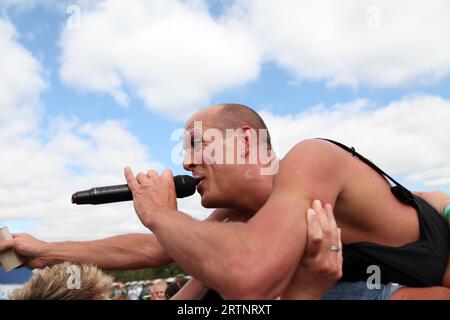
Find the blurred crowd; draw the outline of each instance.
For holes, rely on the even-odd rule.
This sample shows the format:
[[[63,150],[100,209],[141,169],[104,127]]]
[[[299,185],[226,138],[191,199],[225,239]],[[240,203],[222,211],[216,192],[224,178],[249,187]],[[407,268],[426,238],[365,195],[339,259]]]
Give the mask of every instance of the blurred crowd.
[[[88,264],[76,265],[69,262],[63,263],[41,269],[36,269],[29,281],[19,288],[13,291],[7,299],[16,300],[167,300],[171,298],[189,281],[190,277],[181,274],[171,278],[163,279],[122,282],[114,282],[113,278],[102,270],[93,265]],[[71,272],[75,266],[79,276],[75,276]]]
[[[182,275],[176,275],[178,276],[165,279],[145,280],[140,281],[118,282],[113,282],[111,293],[109,298],[113,300],[168,300],[176,294],[186,283],[190,277]]]

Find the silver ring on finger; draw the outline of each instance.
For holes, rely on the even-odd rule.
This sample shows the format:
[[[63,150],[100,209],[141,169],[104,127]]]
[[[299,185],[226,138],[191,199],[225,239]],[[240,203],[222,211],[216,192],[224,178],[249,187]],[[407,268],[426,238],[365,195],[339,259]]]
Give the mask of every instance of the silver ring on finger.
[[[334,252],[338,252],[342,249],[338,246],[333,244],[332,246],[331,244],[330,250]]]

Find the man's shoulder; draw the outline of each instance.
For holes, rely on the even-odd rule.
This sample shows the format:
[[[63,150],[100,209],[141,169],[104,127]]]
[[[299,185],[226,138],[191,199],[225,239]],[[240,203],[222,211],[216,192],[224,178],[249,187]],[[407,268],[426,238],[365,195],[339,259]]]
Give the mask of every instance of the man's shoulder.
[[[282,160],[282,162],[292,164],[299,163],[298,161],[312,162],[323,166],[321,167],[326,167],[330,166],[335,167],[337,164],[342,163],[347,159],[349,154],[341,148],[328,141],[317,139],[306,139],[299,142],[290,149]]]
[[[322,199],[321,195],[324,195],[323,199],[333,199],[345,185],[347,177],[348,158],[345,151],[329,142],[317,139],[308,139],[299,142],[293,147],[280,162],[280,167],[277,175],[274,181],[274,188],[282,191],[291,190],[296,194],[300,193],[308,196]]]

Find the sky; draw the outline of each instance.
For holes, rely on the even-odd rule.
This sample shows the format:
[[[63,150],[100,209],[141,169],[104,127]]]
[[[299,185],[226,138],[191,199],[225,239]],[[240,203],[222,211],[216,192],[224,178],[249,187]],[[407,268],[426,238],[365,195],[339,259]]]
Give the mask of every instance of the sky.
[[[138,171],[172,169],[175,174],[186,174],[173,151],[180,141],[173,134],[193,112],[211,104],[226,102],[246,104],[260,112],[272,134],[276,152],[281,157],[300,140],[318,137],[331,138],[352,146],[412,190],[450,190],[450,2],[443,0],[420,1],[358,0],[339,1],[323,0],[310,1],[240,0],[233,1],[171,0],[78,0],[68,1],[0,0],[0,226],[7,225],[12,232],[28,232],[46,241],[86,240],[133,232],[149,232],[140,223],[130,203],[95,206],[73,206],[69,199],[73,192],[95,186],[125,183],[122,170],[127,165]],[[199,195],[179,200],[179,208],[199,220],[210,212],[200,206]]]

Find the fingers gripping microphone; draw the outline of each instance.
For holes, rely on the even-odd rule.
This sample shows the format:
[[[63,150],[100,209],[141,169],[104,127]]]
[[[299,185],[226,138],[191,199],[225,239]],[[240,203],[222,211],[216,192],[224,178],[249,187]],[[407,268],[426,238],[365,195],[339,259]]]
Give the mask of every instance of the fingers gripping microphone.
[[[83,204],[91,204],[95,205],[100,204],[117,202],[133,200],[132,194],[127,184],[119,185],[96,187],[90,189],[77,192],[72,195],[72,203],[80,205]],[[177,197],[182,198],[194,195],[197,182],[193,177],[186,175],[173,176]]]

